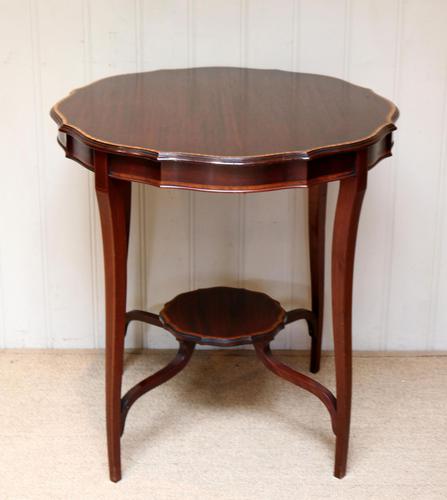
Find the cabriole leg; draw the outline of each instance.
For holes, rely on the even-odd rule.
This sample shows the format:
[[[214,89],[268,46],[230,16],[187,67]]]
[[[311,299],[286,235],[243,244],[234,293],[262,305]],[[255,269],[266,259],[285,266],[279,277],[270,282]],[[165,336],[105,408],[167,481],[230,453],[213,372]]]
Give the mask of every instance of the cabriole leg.
[[[110,479],[115,482],[121,480],[120,439],[122,422],[121,417],[121,388],[123,368],[124,340],[126,315],[127,255],[130,212],[131,186],[130,182],[113,179],[108,176],[107,155],[102,153],[95,153],[95,185],[101,221],[103,241],[105,273],[106,321],[106,416],[108,455]]]
[[[335,216],[332,253],[332,296],[333,318],[334,351],[335,355],[337,412],[336,427],[336,447],[334,475],[338,478],[342,478],[346,472],[349,437],[351,406],[352,378],[352,344],[351,335],[353,270],[356,238],[361,207],[366,185],[366,164],[363,153],[357,159],[356,171],[357,175],[341,181]]]

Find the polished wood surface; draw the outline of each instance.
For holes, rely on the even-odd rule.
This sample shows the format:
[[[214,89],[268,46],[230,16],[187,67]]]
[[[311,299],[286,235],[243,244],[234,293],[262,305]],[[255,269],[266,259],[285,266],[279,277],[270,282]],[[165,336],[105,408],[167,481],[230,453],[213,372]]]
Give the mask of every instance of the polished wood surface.
[[[308,192],[308,221],[309,243],[310,266],[311,276],[311,303],[313,315],[316,319],[315,324],[310,323],[309,327],[312,339],[312,344],[310,370],[313,373],[318,373],[320,365],[323,325],[324,297],[325,250],[326,209],[327,193],[327,184],[321,184],[311,187]]]
[[[75,91],[52,108],[51,114],[59,126],[58,141],[68,156],[94,172],[103,237],[106,287],[106,399],[107,437],[110,477],[115,482],[121,478],[120,438],[128,411],[138,398],[180,372],[190,360],[196,343],[226,346],[252,343],[260,360],[272,372],[317,396],[329,411],[336,442],[334,475],[340,478],[346,474],[351,408],[352,376],[352,291],[355,245],[362,201],[366,188],[369,169],[391,153],[397,109],[391,102],[370,91],[335,78],[279,71],[230,68],[200,68],[184,70],[167,70],[107,78]],[[279,303],[262,293],[226,287],[216,287],[183,293],[166,304],[160,315],[140,310],[126,311],[127,258],[129,237],[132,180],[160,187],[223,192],[253,192],[298,187],[309,187],[308,213],[311,281],[311,309],[298,308],[285,312]],[[269,343],[285,325],[298,320],[307,321],[311,341],[311,373],[319,371],[324,302],[324,265],[327,182],[340,181],[332,243],[332,307],[336,378],[336,395],[310,377],[296,371],[274,358]],[[134,386],[121,397],[125,330],[131,321],[140,321],[166,329],[179,340],[179,351],[171,363]]]
[[[367,187],[367,174],[365,153],[358,154],[357,163],[358,176],[343,180],[340,184],[334,223],[332,247],[332,305],[334,348],[336,373],[337,405],[337,420],[336,427],[337,431],[334,476],[341,478],[346,472],[350,425],[352,386],[352,302],[353,276],[355,249],[358,225],[363,198]]]
[[[96,152],[95,157],[96,172],[95,179],[95,184],[102,229],[105,270],[106,320],[106,405],[107,437],[110,477],[114,481],[121,479],[120,442],[120,437],[122,425],[121,406],[121,390],[123,367],[124,341],[126,324],[127,259],[131,193],[131,183],[110,178],[107,169],[107,158],[104,153]]]
[[[332,77],[281,71],[233,68],[194,68],[121,75],[100,80],[75,91],[52,108],[51,115],[59,126],[59,142],[69,157],[94,171],[94,151],[99,150],[108,153],[110,177],[150,184],[159,187],[228,192],[249,192],[308,186],[341,179],[355,175],[355,153],[367,147],[369,168],[391,153],[392,135],[399,112],[394,104],[369,90]]]
[[[252,343],[254,337],[267,337],[272,338],[283,327],[286,313],[279,303],[263,293],[251,291],[245,289],[226,287],[213,287],[180,294],[164,306],[160,313],[160,318],[164,326],[179,339],[190,340],[202,344],[221,346],[232,346]]]
[[[304,389],[318,397],[326,407],[330,415],[333,433],[337,435],[337,403],[335,398],[331,391],[315,380],[293,369],[275,358],[271,350],[269,342],[261,340],[255,340],[254,345],[256,353],[265,366],[274,373],[280,377]]]
[[[232,164],[261,162],[267,159],[306,159],[322,153],[352,150],[376,141],[394,129],[393,121],[397,118],[397,109],[392,103],[369,90],[332,77],[283,71],[233,68],[195,68],[158,71],[117,76],[101,80],[75,91],[53,108],[52,116],[62,125],[61,129],[72,133],[83,142],[113,152],[142,155],[155,159],[175,159],[224,162]]]
[[[195,347],[195,343],[183,341],[180,341],[178,351],[174,359],[167,365],[155,373],[149,376],[128,390],[126,394],[121,399],[121,435],[123,434],[127,415],[132,405],[142,396],[151,390],[168,381],[180,372],[188,363],[193,353]]]

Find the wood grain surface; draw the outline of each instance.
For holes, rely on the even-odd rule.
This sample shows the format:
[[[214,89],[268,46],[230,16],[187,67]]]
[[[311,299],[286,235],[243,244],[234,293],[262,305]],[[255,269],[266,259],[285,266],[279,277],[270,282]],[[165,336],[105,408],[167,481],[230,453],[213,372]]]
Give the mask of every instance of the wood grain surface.
[[[201,68],[168,70],[120,75],[100,80],[76,90],[52,108],[51,115],[60,126],[61,131],[69,132],[86,144],[113,152],[141,155],[154,159],[220,162],[233,164],[263,162],[267,160],[308,159],[327,152],[350,151],[377,141],[395,128],[393,123],[399,115],[395,105],[368,89],[328,76],[272,70],[220,67]]]
[[[201,344],[224,346],[247,344],[253,342],[252,338],[259,336],[272,338],[276,333],[284,327],[286,313],[279,303],[263,293],[238,288],[226,287],[211,287],[180,294],[165,305],[160,313],[160,317],[164,327],[180,339],[194,341]]]

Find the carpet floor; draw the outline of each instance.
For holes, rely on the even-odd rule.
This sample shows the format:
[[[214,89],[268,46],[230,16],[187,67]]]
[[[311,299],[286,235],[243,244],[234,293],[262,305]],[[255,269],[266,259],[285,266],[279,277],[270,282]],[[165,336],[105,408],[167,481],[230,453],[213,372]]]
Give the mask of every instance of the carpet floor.
[[[266,500],[297,499],[447,499],[447,356],[400,357],[356,356],[354,360],[354,391],[348,475],[340,481],[332,477],[334,440],[327,411],[317,398],[274,376],[264,368],[251,351],[196,351],[190,363],[180,375],[141,398],[130,410],[122,443],[123,480],[115,484],[108,481],[105,443],[103,354],[94,352],[0,351],[0,499],[177,499],[247,499]],[[126,354],[124,390],[167,363],[174,354],[168,350]],[[325,356],[317,380],[334,389],[333,357]],[[302,354],[281,352],[281,358],[294,368],[307,372],[308,358]]]

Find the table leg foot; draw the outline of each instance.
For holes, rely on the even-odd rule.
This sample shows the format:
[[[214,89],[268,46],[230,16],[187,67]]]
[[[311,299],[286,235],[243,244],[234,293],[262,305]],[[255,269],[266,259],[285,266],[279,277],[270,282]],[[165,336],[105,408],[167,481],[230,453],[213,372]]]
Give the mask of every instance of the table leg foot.
[[[341,436],[336,438],[336,451],[335,456],[334,477],[341,479],[345,476],[347,467],[348,445],[349,435],[345,436]]]
[[[115,467],[109,468],[110,473],[109,477],[112,482],[116,482],[120,481],[122,477],[121,472],[121,465]]]
[[[106,347],[106,414],[107,442],[110,479],[115,482],[121,480],[120,436],[121,438],[121,412],[120,401],[123,364],[123,355],[124,341],[122,345],[118,345]]]

